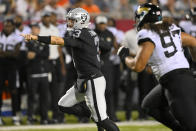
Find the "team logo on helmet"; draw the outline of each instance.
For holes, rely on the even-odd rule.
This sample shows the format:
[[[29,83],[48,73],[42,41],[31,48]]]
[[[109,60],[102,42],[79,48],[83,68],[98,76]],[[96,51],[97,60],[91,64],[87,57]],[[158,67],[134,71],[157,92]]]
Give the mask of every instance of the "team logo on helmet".
[[[85,14],[81,14],[81,20],[82,20],[81,24],[84,24],[87,19],[87,15]]]
[[[90,23],[90,17],[87,11],[81,8],[76,8],[68,12],[67,17],[65,18],[74,20],[74,23],[73,27],[74,29],[78,29],[87,28]]]
[[[135,13],[135,18],[138,30],[140,30],[141,27],[146,23],[154,23],[162,20],[161,8],[160,10],[159,6],[154,5],[151,3],[148,3],[138,6],[138,8]]]

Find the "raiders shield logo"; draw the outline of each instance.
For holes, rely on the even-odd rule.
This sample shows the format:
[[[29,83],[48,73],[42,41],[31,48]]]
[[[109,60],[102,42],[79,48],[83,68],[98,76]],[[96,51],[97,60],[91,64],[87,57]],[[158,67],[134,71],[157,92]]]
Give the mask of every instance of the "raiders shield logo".
[[[81,22],[82,20],[81,24],[85,24],[85,22],[87,19],[87,15],[85,14],[81,14]]]

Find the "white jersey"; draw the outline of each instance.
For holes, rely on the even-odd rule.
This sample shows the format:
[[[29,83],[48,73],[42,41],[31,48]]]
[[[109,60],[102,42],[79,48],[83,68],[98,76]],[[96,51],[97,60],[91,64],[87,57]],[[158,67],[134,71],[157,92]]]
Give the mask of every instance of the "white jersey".
[[[183,27],[183,29],[186,33],[190,34],[191,26],[192,26],[192,22],[187,20],[183,20],[179,22],[179,25],[182,29]]]
[[[21,39],[22,43],[20,50],[24,51],[27,50],[26,41],[25,43],[24,37],[20,36],[20,34],[30,34],[31,33],[31,29],[27,26],[24,26],[22,31],[21,31],[17,29],[16,28],[16,33],[20,39]]]
[[[186,32],[188,33],[194,37],[196,38],[196,25],[194,24],[193,24],[188,28],[190,28],[190,32]]]
[[[51,23],[49,27],[44,26],[41,22],[40,27],[40,34],[38,35],[43,36],[60,36],[58,28],[54,26],[53,26]],[[58,58],[59,58],[58,45],[49,45],[49,58],[50,60],[54,60]]]
[[[8,51],[14,51],[15,50],[15,46],[23,41],[21,41],[21,40],[15,32],[12,33],[8,36],[7,36],[3,33],[1,31],[0,36],[0,50],[5,51],[3,52]]]
[[[169,72],[176,69],[185,68],[189,68],[189,64],[186,58],[185,58],[182,46],[181,39],[181,29],[177,27],[177,26],[173,24],[170,28],[169,31],[162,32],[160,36],[156,33],[149,30],[143,29],[142,30],[138,32],[138,43],[140,43],[143,41],[151,41],[155,44],[155,48],[149,61],[148,62],[148,63],[151,67],[153,72],[158,80],[160,79],[160,77]]]

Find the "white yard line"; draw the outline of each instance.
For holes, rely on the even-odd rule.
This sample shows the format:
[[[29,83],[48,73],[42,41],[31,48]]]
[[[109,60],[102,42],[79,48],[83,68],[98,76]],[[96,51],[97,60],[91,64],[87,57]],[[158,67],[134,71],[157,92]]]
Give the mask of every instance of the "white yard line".
[[[0,131],[9,131],[20,130],[37,129],[67,129],[80,128],[91,127],[95,127],[97,126],[93,123],[90,123],[86,124],[68,124],[52,125],[30,125],[14,126],[3,126],[1,127],[0,125]],[[148,126],[159,125],[160,123],[153,121],[130,121],[128,122],[121,122],[117,123],[117,125],[122,126]]]

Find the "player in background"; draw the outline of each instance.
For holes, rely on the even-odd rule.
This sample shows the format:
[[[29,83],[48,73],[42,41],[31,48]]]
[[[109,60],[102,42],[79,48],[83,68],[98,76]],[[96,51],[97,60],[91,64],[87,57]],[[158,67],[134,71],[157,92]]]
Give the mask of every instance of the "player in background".
[[[18,110],[17,110],[19,106],[18,95],[18,90],[16,84],[16,75],[17,67],[16,63],[17,63],[20,52],[21,42],[22,42],[20,38],[18,36],[15,31],[15,27],[14,22],[12,19],[8,19],[3,22],[3,29],[1,33],[0,34],[0,95],[1,97],[3,87],[5,86],[5,81],[8,80],[8,90],[10,91],[11,95],[12,113],[12,120],[14,125],[20,125],[20,118],[18,114]],[[2,100],[0,97],[0,105],[1,107]]]
[[[196,38],[196,6],[194,9],[193,7],[190,11],[190,15],[187,14],[186,17],[186,19],[179,22],[179,26],[187,33],[191,35]],[[190,64],[190,67],[193,73],[194,77],[195,79],[196,77],[196,62],[194,62],[191,58],[189,50],[186,47],[185,49],[185,55],[187,58]]]
[[[70,112],[81,115],[85,113],[89,116],[88,112],[86,112],[72,108],[74,105],[80,102],[85,101],[91,112],[92,119],[95,121],[98,126],[103,128],[109,131],[119,131],[119,129],[114,122],[109,119],[106,110],[105,94],[106,82],[104,77],[100,70],[99,44],[99,39],[96,33],[92,30],[88,28],[90,17],[87,11],[81,8],[75,8],[68,13],[67,18],[67,23],[68,27],[66,36],[64,38],[53,36],[38,36],[29,34],[27,35],[21,35],[27,40],[37,40],[37,41],[52,45],[58,45],[67,46],[71,47],[73,60],[78,76],[78,78],[76,82],[66,93],[58,102],[59,108],[64,112],[70,113]]]
[[[151,115],[157,120],[173,130],[174,131],[183,131],[182,125],[186,130],[192,131],[196,131],[196,116],[195,112],[196,106],[196,89],[195,87],[196,83],[191,72],[190,71],[188,62],[184,55],[182,46],[190,47],[189,48],[193,54],[194,48],[196,45],[196,39],[188,34],[181,32],[181,29],[174,24],[170,19],[162,19],[161,10],[159,7],[150,3],[145,3],[147,4],[140,5],[136,11],[136,19],[138,34],[138,41],[139,49],[136,56],[134,57],[129,56],[129,50],[124,47],[119,48],[118,53],[121,58],[125,62],[128,67],[135,71],[140,72],[148,65],[151,67],[152,71],[155,75],[160,84],[158,92],[154,92],[160,99],[165,98],[166,102],[172,114],[169,114],[169,111],[164,109],[165,105],[156,109]],[[158,99],[153,99],[153,103],[152,101],[151,104],[162,105]],[[146,109],[150,112],[152,112],[152,108]]]

